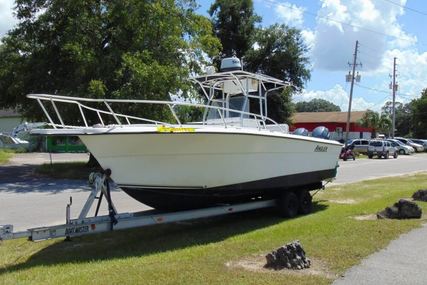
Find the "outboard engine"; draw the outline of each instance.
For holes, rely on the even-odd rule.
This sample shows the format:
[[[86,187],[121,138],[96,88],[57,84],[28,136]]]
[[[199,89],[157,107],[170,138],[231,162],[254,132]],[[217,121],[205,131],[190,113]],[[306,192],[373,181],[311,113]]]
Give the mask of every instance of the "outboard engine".
[[[240,61],[237,57],[233,56],[234,57],[230,57],[222,59],[220,69],[220,71],[224,72],[229,71],[242,70],[241,62]]]
[[[307,136],[308,136],[309,133],[307,129],[303,128],[297,128],[293,133],[294,135]]]
[[[324,139],[328,139],[330,138],[330,134],[328,128],[327,128],[323,126],[317,126],[312,132],[312,137],[320,138]]]

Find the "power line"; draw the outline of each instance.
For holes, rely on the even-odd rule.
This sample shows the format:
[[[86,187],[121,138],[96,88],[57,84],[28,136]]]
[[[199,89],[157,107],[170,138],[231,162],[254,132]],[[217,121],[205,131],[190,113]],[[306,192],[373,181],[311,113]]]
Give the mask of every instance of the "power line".
[[[385,93],[389,95],[391,95],[389,91],[382,90],[366,86],[356,83],[357,86],[362,88],[377,92],[381,93]]]
[[[356,83],[357,86],[361,88],[366,89],[380,93],[384,93],[390,95],[391,95],[391,91],[382,90],[371,87],[365,86],[358,83]],[[402,93],[398,92],[397,95],[397,96],[402,97],[406,97],[408,99],[413,99],[414,97],[415,96],[407,93]]]
[[[405,6],[390,0],[382,0],[392,4],[400,7],[407,10],[417,13],[421,15],[427,16],[427,13],[422,11],[417,10],[413,8],[411,8],[407,6]]]

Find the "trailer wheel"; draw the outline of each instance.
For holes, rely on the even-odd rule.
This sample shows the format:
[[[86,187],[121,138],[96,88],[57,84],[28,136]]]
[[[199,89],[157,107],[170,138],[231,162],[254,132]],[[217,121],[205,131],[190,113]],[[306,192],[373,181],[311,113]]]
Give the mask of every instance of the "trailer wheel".
[[[310,191],[303,190],[298,193],[299,206],[298,211],[300,214],[304,215],[308,214],[312,212],[312,197],[309,192]]]
[[[284,217],[290,218],[295,217],[298,213],[299,205],[299,201],[297,195],[293,192],[284,192],[277,200],[277,209],[279,214]]]

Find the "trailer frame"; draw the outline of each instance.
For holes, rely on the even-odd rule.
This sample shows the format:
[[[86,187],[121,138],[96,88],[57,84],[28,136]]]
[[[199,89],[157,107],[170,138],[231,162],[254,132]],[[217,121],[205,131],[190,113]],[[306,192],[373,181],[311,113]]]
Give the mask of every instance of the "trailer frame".
[[[173,212],[160,212],[156,210],[150,210],[138,212],[134,212],[118,213],[111,198],[110,191],[110,177],[111,171],[107,170],[102,173],[91,173],[89,177],[89,182],[93,187],[77,219],[71,219],[70,215],[72,202],[71,196],[70,201],[66,206],[66,220],[65,224],[32,228],[25,231],[14,232],[12,224],[0,225],[0,241],[21,238],[27,238],[31,241],[38,241],[64,237],[67,239],[73,237],[112,231],[155,225],[186,221],[224,215],[276,206],[276,200],[260,200],[237,204],[229,204],[206,208]],[[106,198],[109,214],[107,215],[97,216],[100,205],[103,197]],[[86,217],[92,207],[95,200],[98,200],[94,217]]]

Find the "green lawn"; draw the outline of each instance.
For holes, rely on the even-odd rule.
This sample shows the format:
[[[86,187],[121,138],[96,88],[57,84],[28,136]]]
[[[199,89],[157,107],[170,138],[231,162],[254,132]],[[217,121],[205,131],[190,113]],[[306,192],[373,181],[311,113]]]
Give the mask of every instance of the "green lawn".
[[[7,163],[12,156],[13,156],[13,152],[12,151],[0,149],[0,165]]]
[[[401,234],[419,226],[426,220],[355,220],[356,216],[373,214],[403,197],[410,197],[413,192],[421,188],[427,188],[427,173],[403,177],[389,178],[333,187],[315,196],[315,213],[288,220],[276,217],[270,210],[256,211],[194,222],[150,227],[76,238],[67,243],[61,239],[34,243],[23,240],[5,241],[0,246],[0,284],[7,284],[274,284],[328,284],[350,267],[358,263],[365,257],[382,248]],[[261,260],[258,257],[286,243],[297,239],[300,240],[309,258],[313,259],[313,266],[321,264],[326,274],[314,275],[262,270],[249,270],[234,266],[226,266],[230,262],[234,264],[247,260]],[[420,203],[424,211],[427,210],[427,203]]]
[[[90,173],[95,171],[99,171],[99,169],[88,167],[86,162],[65,162],[63,163],[43,164],[36,167],[35,172],[37,174],[53,178],[60,179],[82,179],[87,180]]]

